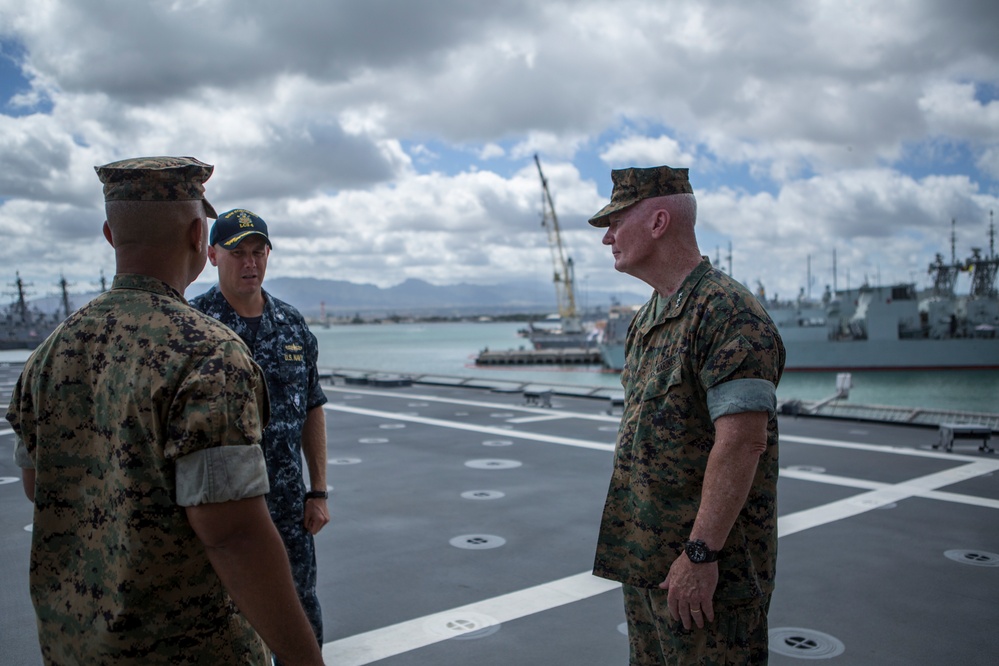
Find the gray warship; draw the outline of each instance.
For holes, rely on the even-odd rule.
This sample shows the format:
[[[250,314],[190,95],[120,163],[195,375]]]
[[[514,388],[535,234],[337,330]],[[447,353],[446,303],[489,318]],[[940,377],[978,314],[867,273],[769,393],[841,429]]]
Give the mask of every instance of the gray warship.
[[[952,233],[950,262],[938,254],[927,270],[932,277],[932,287],[919,291],[914,283],[899,283],[883,286],[865,284],[858,288],[839,291],[827,290],[818,302],[801,297],[793,301],[769,300],[761,285],[757,290],[757,296],[765,306],[778,327],[787,351],[786,371],[999,369],[999,294],[996,287],[999,259],[995,250],[995,227],[990,223],[988,253],[973,247],[971,256],[963,261],[956,260]],[[625,335],[638,307],[611,307],[599,347],[603,362],[608,368],[619,371],[623,368]],[[956,280],[962,272],[971,273],[970,292],[960,295],[955,293]]]
[[[16,299],[0,312],[0,350],[21,349],[32,350],[50,335],[55,329],[71,313],[71,305],[68,293],[68,284],[64,278],[60,279],[61,295],[60,308],[54,313],[46,313],[36,306],[30,306],[26,299],[26,285],[17,271],[14,284]]]

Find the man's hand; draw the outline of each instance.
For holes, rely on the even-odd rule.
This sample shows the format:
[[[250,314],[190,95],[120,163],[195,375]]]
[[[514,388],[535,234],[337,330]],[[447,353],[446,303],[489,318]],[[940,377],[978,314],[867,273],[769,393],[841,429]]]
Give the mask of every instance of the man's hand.
[[[710,622],[714,620],[712,598],[718,582],[719,570],[717,562],[710,563],[692,564],[684,552],[673,563],[666,578],[658,587],[668,590],[667,603],[672,619],[681,621],[685,629],[690,629],[692,624],[702,629],[705,621]]]
[[[327,499],[317,498],[305,499],[304,520],[304,527],[313,535],[317,535],[330,520],[327,503]]]

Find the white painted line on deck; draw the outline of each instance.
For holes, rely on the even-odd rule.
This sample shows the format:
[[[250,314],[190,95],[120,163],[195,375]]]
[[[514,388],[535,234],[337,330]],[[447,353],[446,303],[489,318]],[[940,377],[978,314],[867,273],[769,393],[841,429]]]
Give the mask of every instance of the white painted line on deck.
[[[322,386],[326,391],[410,400],[419,400],[449,404],[479,407],[490,409],[512,410],[543,415],[549,415],[553,413],[553,408],[538,408],[493,402],[473,401],[420,394],[391,392],[339,387],[340,386]],[[620,416],[601,414],[583,413],[560,410],[556,410],[558,414],[565,415],[566,418],[577,418],[588,420],[619,422]]]
[[[579,601],[618,588],[618,583],[595,577],[589,571],[572,576],[453,609],[352,636],[325,644],[322,657],[329,663],[339,666],[360,666],[418,649],[447,639],[449,636],[430,630],[435,625],[474,616],[478,621],[472,629],[478,630]]]
[[[14,431],[11,429],[0,429],[0,436],[4,436],[9,434],[13,434]]]
[[[879,490],[893,486],[892,484],[819,473],[782,468],[779,476],[800,480],[870,490]],[[914,492],[912,496],[916,497],[983,507],[988,508],[999,509],[999,500],[977,496],[932,490],[920,492]],[[958,479],[967,473],[969,465],[951,470]],[[976,476],[990,472],[979,472]]]
[[[613,451],[615,445],[605,443],[519,431],[497,427],[472,425],[468,423],[401,414],[396,412],[389,412],[325,403],[324,408],[331,411],[336,411],[433,426],[481,433],[508,438],[517,438],[589,449],[605,451]]]
[[[903,455],[964,462],[972,462],[981,460],[980,457],[962,455],[940,451],[933,451],[913,448],[872,444],[867,444],[845,441],[789,435],[780,435],[780,442],[805,444],[880,453]]]
[[[925,496],[925,493],[977,476],[992,473],[999,469],[999,462],[985,461],[977,461],[969,464],[920,477],[896,484],[892,484],[841,500],[784,516],[778,517],[778,534],[782,537],[821,525],[852,517],[883,506],[916,496]]]
[[[562,420],[570,418],[574,418],[571,414],[552,414],[540,416],[524,417],[506,419],[506,423],[519,424],[541,422],[545,421]]]

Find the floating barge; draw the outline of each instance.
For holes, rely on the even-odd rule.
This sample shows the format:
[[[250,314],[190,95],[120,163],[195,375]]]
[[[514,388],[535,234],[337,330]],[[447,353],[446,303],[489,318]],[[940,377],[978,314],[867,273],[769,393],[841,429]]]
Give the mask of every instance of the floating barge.
[[[475,365],[601,365],[602,359],[599,349],[593,348],[545,348],[547,349],[484,350],[475,358]]]

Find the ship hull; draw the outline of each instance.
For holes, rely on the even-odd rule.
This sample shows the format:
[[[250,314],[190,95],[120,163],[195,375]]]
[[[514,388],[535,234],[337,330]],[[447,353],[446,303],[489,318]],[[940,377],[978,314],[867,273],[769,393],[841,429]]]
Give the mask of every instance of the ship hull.
[[[999,369],[999,338],[979,339],[868,341],[833,341],[797,342],[785,341],[786,355],[785,371],[814,372],[824,371],[933,370]],[[611,369],[619,371],[624,367],[624,344],[601,344],[600,349],[604,364]]]

